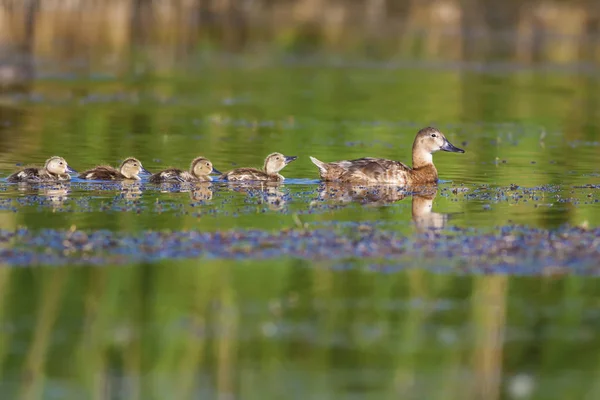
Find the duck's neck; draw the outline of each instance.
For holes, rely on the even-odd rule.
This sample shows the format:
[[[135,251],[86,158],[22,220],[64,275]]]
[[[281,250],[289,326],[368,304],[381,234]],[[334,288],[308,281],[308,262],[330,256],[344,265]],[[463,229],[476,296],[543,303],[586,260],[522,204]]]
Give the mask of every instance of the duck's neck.
[[[60,174],[56,174],[51,171],[48,168],[44,168],[44,170],[49,176],[56,177],[62,175]]]
[[[413,148],[413,170],[417,173],[421,173],[425,174],[430,178],[423,181],[432,182],[437,180],[438,176],[437,171],[433,163],[432,153],[428,152],[420,151],[415,152]]]
[[[138,175],[130,174],[126,174],[122,172],[121,173],[126,179],[135,180],[141,180],[141,179]]]
[[[416,151],[413,147],[413,167],[414,169],[418,169],[429,165],[433,166],[433,160],[432,153],[423,151]]]
[[[267,167],[266,163],[263,169],[263,170],[267,175],[272,176],[277,176],[281,175],[279,173],[280,170],[272,170],[272,168],[267,168]]]

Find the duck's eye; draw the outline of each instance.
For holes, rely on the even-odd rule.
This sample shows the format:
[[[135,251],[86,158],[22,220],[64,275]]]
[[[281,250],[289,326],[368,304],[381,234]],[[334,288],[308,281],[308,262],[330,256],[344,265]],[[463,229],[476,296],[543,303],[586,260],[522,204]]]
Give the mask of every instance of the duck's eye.
[[[436,138],[437,136],[438,135],[434,133],[430,135],[432,136],[430,137]]]
[[[59,162],[60,165],[64,165],[64,163],[63,162]]]

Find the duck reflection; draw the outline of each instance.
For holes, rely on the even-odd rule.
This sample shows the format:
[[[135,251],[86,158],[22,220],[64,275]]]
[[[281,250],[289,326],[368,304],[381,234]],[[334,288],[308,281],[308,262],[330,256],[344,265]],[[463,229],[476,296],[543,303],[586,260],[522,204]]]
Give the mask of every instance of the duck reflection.
[[[142,194],[142,186],[141,182],[137,181],[124,180],[124,181],[119,182],[121,193],[121,197],[130,200],[136,200],[140,198]]]
[[[403,200],[408,197],[412,197],[412,219],[418,231],[437,230],[443,229],[446,225],[448,218],[448,214],[438,213],[432,211],[432,205],[437,193],[437,185],[430,185],[414,187],[410,187],[390,185],[356,185],[328,182],[320,184],[318,201],[333,201],[345,204],[353,202],[357,202],[369,206],[381,206]]]
[[[208,182],[196,182],[192,183],[164,183],[160,184],[160,193],[189,193],[190,199],[195,202],[206,201],[211,200],[213,196],[212,183]]]
[[[444,229],[447,223],[450,214],[433,212],[432,209],[433,201],[437,194],[437,185],[434,189],[428,188],[426,190],[418,192],[414,192],[412,196],[412,218],[416,228],[419,232]]]
[[[202,182],[192,185],[190,192],[190,198],[196,202],[203,201],[208,201],[212,199],[213,195],[212,184],[209,182]]]
[[[70,183],[58,183],[36,184],[20,182],[17,187],[19,192],[29,195],[38,195],[46,199],[52,207],[57,207],[63,205],[70,192]]]
[[[233,191],[246,194],[247,198],[251,199],[258,204],[265,204],[269,209],[274,211],[283,209],[287,202],[285,192],[281,190],[282,184],[279,182],[255,181],[249,182],[228,182],[227,187]]]

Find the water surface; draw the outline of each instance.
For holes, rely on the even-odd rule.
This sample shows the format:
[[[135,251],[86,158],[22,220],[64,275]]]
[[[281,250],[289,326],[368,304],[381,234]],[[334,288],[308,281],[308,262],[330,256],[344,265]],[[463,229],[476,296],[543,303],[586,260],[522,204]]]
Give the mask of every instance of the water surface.
[[[162,73],[140,73],[135,68],[102,74],[77,72],[68,64],[41,70],[25,90],[3,92],[0,101],[0,174],[4,177],[23,164],[39,164],[52,155],[62,155],[78,170],[135,156],[152,172],[170,166],[185,168],[195,156],[207,156],[220,171],[239,166],[260,166],[265,156],[274,151],[300,157],[283,171],[287,182],[277,187],[242,187],[218,182],[184,191],[144,183],[106,184],[75,181],[65,185],[22,186],[0,182],[0,287],[0,357],[3,373],[0,390],[6,398],[273,398],[466,398],[596,398],[599,388],[593,382],[598,373],[596,254],[599,250],[598,75],[567,68],[470,68],[468,64],[449,64],[378,63],[368,59],[328,59],[273,56],[259,64],[217,55],[193,58]],[[426,198],[394,188],[330,190],[320,182],[309,154],[325,161],[366,156],[388,157],[410,163],[410,149],[417,130],[430,124],[437,127],[466,154],[437,153],[434,157],[442,180],[435,193]]]

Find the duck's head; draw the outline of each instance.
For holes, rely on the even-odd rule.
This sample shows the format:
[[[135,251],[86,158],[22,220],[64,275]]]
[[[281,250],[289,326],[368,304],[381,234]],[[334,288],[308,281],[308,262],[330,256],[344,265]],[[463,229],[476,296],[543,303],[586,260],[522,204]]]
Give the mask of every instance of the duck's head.
[[[140,161],[135,158],[132,157],[125,159],[122,163],[120,167],[120,173],[124,176],[129,179],[139,179],[139,174],[150,174],[150,172],[145,169]]]
[[[52,174],[57,175],[64,175],[68,173],[76,173],[76,171],[70,167],[64,158],[58,156],[54,156],[50,158],[45,162],[45,169]]]
[[[420,130],[415,139],[413,146],[413,163],[413,167],[417,167],[422,164],[432,163],[432,154],[440,150],[449,152],[464,153],[464,150],[456,147],[450,143],[442,132],[435,128],[428,127]]]
[[[435,128],[429,127],[420,130],[418,133],[412,148],[432,153],[436,152],[440,150],[450,152],[464,153],[464,150],[456,147],[450,143],[442,132]]]
[[[266,157],[264,164],[264,169],[267,174],[275,174],[282,170],[286,165],[293,161],[297,159],[297,156],[286,156],[280,153],[272,153]]]
[[[207,158],[203,157],[196,157],[192,162],[190,168],[190,173],[197,177],[203,176],[207,176],[211,174],[222,174],[218,170],[214,169],[213,165]]]

